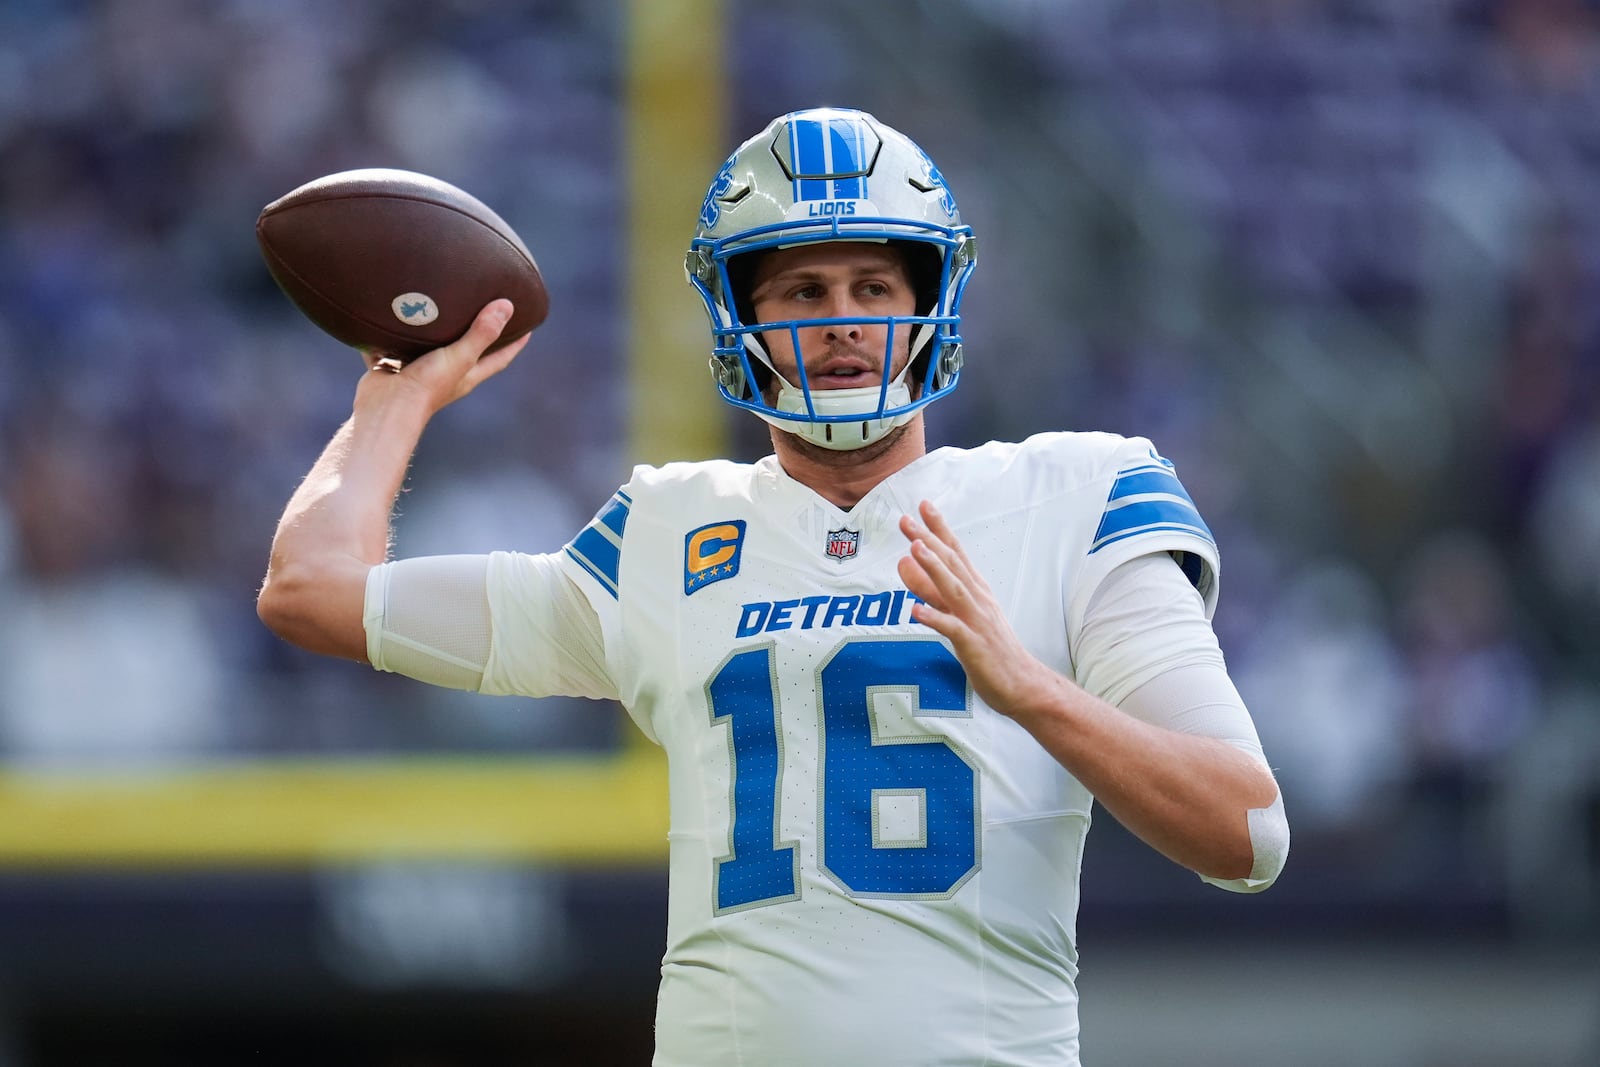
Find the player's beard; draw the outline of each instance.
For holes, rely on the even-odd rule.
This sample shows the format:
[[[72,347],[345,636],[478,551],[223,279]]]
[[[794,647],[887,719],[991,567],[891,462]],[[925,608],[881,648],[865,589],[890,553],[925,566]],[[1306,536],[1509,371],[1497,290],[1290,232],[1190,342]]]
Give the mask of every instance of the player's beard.
[[[912,422],[895,427],[878,439],[854,449],[831,449],[817,444],[799,435],[769,424],[775,452],[781,453],[786,448],[815,464],[831,469],[844,470],[871,463],[891,451],[910,429]]]

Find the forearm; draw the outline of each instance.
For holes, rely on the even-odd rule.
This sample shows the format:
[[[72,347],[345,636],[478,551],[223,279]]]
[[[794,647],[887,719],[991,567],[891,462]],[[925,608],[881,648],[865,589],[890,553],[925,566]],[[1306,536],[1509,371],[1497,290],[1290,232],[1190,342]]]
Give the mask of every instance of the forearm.
[[[351,418],[341,427],[288,503],[274,538],[268,572],[258,599],[258,615],[279,636],[308,650],[363,661],[367,658],[363,608],[367,573],[387,557],[391,511],[422,431],[434,413],[469,394],[484,381],[505,369],[527,342],[527,336],[485,355],[513,311],[510,301],[499,298],[485,305],[461,339],[408,363],[397,372],[369,371],[358,383]]]
[[[1216,738],[1184,734],[1135,719],[1040,664],[1028,695],[1002,710],[1014,718],[1122,824],[1169,859],[1210,878],[1233,880],[1250,877],[1255,861],[1248,812],[1272,806],[1278,790],[1268,768],[1248,754]]]
[[[270,628],[290,642],[316,652],[360,660],[366,659],[362,604],[367,571],[387,558],[392,507],[429,414],[424,397],[409,395],[392,376],[370,373],[358,389],[352,416],[341,426],[287,504],[274,537],[266,579],[258,599],[258,612]]]

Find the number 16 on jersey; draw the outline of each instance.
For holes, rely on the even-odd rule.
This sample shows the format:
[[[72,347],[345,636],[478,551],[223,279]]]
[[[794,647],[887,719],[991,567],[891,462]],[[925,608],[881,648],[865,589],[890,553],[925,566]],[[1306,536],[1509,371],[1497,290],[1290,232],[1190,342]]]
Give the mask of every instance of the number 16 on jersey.
[[[897,695],[909,702],[912,717],[970,717],[967,678],[958,660],[944,644],[930,637],[847,639],[828,656],[817,676],[821,780],[818,786],[817,856],[820,869],[849,895],[935,900],[952,894],[979,869],[979,787],[977,766],[950,739],[931,733],[892,735],[882,731],[877,701]],[[800,886],[798,847],[779,841],[779,805],[784,769],[780,711],[773,645],[739,651],[724,661],[707,684],[713,729],[727,725],[733,765],[728,853],[715,863],[715,910],[720,913],[798,899]]]

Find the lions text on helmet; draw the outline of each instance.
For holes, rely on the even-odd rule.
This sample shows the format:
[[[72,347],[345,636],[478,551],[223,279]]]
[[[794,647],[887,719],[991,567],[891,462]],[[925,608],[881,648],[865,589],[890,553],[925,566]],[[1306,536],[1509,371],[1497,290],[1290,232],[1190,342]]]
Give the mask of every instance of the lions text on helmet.
[[[860,110],[819,108],[784,114],[736,150],[718,172],[707,193],[686,260],[687,275],[705,303],[713,336],[712,372],[722,399],[814,444],[836,450],[856,449],[878,440],[958,384],[962,362],[959,306],[975,260],[976,242],[938,168],[913,141]],[[833,242],[872,243],[885,247],[891,290],[902,280],[909,300],[873,299],[850,303],[843,314],[789,314],[795,304],[785,300],[757,301],[763,254]],[[803,339],[824,341],[869,384],[853,385],[848,374],[812,375],[799,355]],[[785,316],[764,320],[761,310]]]

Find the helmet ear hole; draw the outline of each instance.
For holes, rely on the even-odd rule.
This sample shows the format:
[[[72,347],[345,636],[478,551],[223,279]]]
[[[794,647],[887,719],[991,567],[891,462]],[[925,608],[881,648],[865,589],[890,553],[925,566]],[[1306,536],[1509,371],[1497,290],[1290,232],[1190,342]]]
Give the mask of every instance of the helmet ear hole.
[[[757,267],[765,252],[754,252],[730,257],[726,263],[730,292],[724,296],[742,325],[750,325],[756,321],[752,298],[753,282]]]
[[[914,308],[917,315],[930,315],[934,313],[940,298],[940,283],[943,264],[941,250],[932,243],[918,240],[891,240],[889,245],[898,250],[905,265],[914,295]]]
[[[766,253],[759,251],[729,257],[725,263],[729,292],[723,294],[726,305],[731,308],[741,325],[748,326],[756,322],[752,296],[756,268]],[[753,396],[764,395],[772,379],[772,373],[760,359],[748,361],[752,380],[746,383]],[[745,336],[766,352],[766,344],[761,335],[752,333]]]
[[[913,240],[894,240],[889,243],[900,252],[914,295],[914,310],[917,315],[928,316],[936,313],[940,302],[943,260],[941,250],[929,242]],[[919,395],[930,382],[929,375],[934,369],[930,362],[938,346],[932,343],[931,328],[924,326],[911,326],[913,343],[917,341],[919,333],[923,334],[921,349],[914,352],[908,375],[914,385],[914,391]]]

